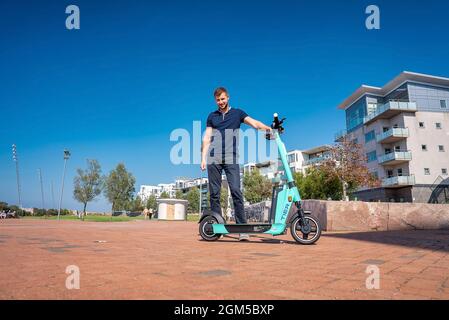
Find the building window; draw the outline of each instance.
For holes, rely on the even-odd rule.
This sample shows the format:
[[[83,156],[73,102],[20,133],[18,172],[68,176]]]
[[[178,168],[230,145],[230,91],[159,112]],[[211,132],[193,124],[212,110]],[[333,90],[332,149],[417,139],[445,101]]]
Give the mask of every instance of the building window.
[[[448,174],[447,169],[448,168],[442,168],[442,173],[443,175],[447,175]]]
[[[366,154],[367,158],[367,162],[369,162],[367,163],[377,160],[377,158],[376,151],[371,151],[373,152],[370,152]]]
[[[296,162],[295,161],[295,154],[292,154],[288,155],[288,163]]]
[[[397,174],[398,176],[402,176],[403,175],[403,171],[402,168],[398,168],[400,169],[397,169]]]
[[[444,149],[444,145],[439,145],[438,148],[440,152],[444,152],[445,150]]]
[[[427,151],[427,145],[422,145],[422,151]]]
[[[424,174],[426,175],[430,175],[430,169],[428,168],[424,168]]]
[[[419,122],[419,126],[420,128],[424,128],[425,127],[424,122]]]
[[[440,100],[440,105],[442,109],[446,109],[447,107],[446,100]]]
[[[374,130],[371,131],[365,134],[365,143],[369,143],[367,142],[371,141],[375,139],[375,134]]]
[[[436,129],[442,129],[441,123],[435,123]]]

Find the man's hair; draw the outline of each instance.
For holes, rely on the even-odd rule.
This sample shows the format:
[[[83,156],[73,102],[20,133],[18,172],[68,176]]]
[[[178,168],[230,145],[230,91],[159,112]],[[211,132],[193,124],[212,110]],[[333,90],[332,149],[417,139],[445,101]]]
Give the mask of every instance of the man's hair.
[[[217,87],[219,88],[215,89],[214,93],[214,97],[217,97],[223,93],[225,93],[228,97],[229,95],[227,89],[223,87]]]

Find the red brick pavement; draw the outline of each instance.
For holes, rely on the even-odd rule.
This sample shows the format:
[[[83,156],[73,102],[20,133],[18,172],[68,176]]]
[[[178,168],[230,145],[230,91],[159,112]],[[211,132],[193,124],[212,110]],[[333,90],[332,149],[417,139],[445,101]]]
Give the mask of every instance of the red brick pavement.
[[[310,246],[297,245],[289,235],[274,238],[270,236],[252,236],[250,243],[238,242],[233,235],[212,243],[201,241],[197,231],[198,225],[193,222],[163,222],[159,221],[99,222],[60,221],[12,219],[0,221],[0,299],[449,299],[449,230],[358,233],[325,233],[316,245]],[[65,283],[68,276],[65,272],[68,265],[77,265],[80,270],[80,289],[67,289]],[[367,272],[368,265],[377,265],[380,272],[380,289],[366,289]]]

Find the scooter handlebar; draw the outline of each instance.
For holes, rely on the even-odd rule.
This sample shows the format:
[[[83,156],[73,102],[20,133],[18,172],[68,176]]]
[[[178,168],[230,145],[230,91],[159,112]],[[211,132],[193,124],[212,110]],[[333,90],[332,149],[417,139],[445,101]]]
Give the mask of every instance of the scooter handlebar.
[[[276,113],[274,113],[273,118],[274,116],[273,124],[272,122],[271,128],[279,131],[279,133],[281,133],[285,130],[284,129],[282,126],[283,123],[286,118],[279,120],[278,114]]]

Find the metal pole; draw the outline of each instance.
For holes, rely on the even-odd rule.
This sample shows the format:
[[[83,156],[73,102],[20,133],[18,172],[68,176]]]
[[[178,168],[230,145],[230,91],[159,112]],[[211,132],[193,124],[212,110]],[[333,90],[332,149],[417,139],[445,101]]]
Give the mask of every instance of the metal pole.
[[[53,180],[51,181],[51,185],[52,201],[52,208],[54,209],[56,208],[55,203],[54,195]]]
[[[16,176],[17,184],[18,196],[19,206],[21,210],[22,208],[21,195],[21,190],[19,174],[19,169],[17,153],[16,146],[14,143],[12,146],[13,158],[16,168]]]
[[[202,173],[200,179],[200,190],[199,194],[200,192],[199,199],[199,216],[201,219],[202,205],[202,179],[203,181],[202,177]]]
[[[42,209],[46,210],[45,209],[44,194],[43,188],[42,175],[41,170],[39,167],[38,171],[40,182],[41,191],[42,203]]]
[[[59,204],[58,211],[58,221],[60,218],[60,214],[62,202],[64,186],[64,182],[66,169],[66,164],[68,159],[70,155],[70,153],[69,151],[65,149],[64,152],[64,165],[62,181],[61,187],[61,191]]]

